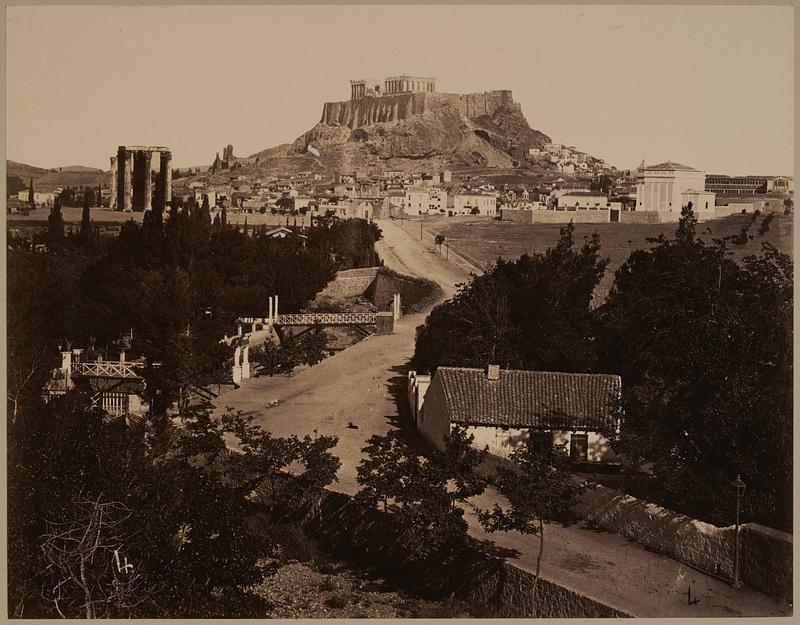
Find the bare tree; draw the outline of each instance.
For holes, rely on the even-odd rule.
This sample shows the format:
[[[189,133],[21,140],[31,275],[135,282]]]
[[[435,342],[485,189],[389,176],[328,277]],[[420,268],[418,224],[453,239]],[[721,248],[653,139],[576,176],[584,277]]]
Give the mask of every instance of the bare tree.
[[[40,372],[47,359],[46,351],[40,347],[38,348],[28,349],[24,357],[15,358],[15,353],[9,353],[8,364],[8,400],[11,405],[11,423],[13,424],[17,415],[20,397],[36,374]]]
[[[128,538],[126,523],[132,513],[121,503],[104,501],[101,496],[94,499],[77,498],[70,518],[65,521],[47,521],[47,531],[42,537],[43,560],[47,565],[43,573],[42,597],[51,603],[62,618],[104,618],[129,616],[133,608],[148,599],[149,592],[145,585],[143,577],[132,562],[128,562],[125,552],[125,543]]]

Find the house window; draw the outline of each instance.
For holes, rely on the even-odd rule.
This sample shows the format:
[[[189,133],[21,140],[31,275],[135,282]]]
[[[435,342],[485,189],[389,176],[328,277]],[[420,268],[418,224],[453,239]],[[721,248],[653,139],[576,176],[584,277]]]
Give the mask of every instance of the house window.
[[[532,445],[537,451],[545,451],[553,448],[554,439],[552,431],[545,431],[537,430],[530,433]]]
[[[570,459],[573,461],[584,461],[588,460],[588,434],[580,434],[572,433],[570,437]]]

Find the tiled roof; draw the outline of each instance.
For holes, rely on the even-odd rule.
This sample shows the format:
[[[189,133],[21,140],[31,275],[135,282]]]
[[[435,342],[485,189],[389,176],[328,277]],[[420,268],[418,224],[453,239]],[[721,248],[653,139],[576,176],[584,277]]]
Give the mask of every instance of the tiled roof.
[[[675,171],[679,170],[684,171],[700,171],[691,167],[678,163],[667,161],[667,162],[655,165],[649,166],[644,169],[647,171]]]
[[[498,381],[488,380],[485,370],[472,368],[439,367],[435,375],[440,378],[452,422],[476,425],[494,425],[520,427],[563,428],[597,430],[608,424],[611,418],[609,399],[619,394],[622,381],[618,375],[510,370],[501,370]]]

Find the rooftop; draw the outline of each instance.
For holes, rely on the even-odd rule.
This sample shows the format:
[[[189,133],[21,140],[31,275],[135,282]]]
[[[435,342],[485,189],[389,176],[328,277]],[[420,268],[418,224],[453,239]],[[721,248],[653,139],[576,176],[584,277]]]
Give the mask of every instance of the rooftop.
[[[510,370],[501,370],[497,380],[489,380],[484,369],[449,367],[439,367],[434,375],[440,379],[452,421],[465,424],[521,427],[566,428],[597,430],[611,423],[610,399],[620,393],[621,379],[618,375]]]
[[[700,171],[696,169],[679,163],[668,161],[667,162],[655,165],[645,167],[645,171]]]

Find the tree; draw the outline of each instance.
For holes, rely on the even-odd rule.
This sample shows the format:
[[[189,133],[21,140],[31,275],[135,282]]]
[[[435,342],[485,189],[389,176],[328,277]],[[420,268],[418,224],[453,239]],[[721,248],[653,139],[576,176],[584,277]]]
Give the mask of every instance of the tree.
[[[442,450],[432,450],[424,457],[411,448],[405,440],[391,433],[385,436],[374,435],[368,441],[369,445],[363,449],[364,456],[357,469],[357,481],[360,487],[356,500],[369,507],[381,504],[384,510],[392,512],[392,520],[398,531],[398,539],[406,552],[407,559],[412,562],[424,561],[437,553],[448,558],[467,538],[467,525],[461,504],[484,490],[486,481],[477,474],[477,468],[484,460],[486,452],[472,448],[473,436],[467,436],[464,428],[456,428],[446,439]]]
[[[92,225],[90,207],[90,203],[88,195],[84,195],[84,204],[82,212],[82,216],[79,233],[79,243],[83,249],[91,249],[94,242],[94,233]]]
[[[508,506],[502,507],[496,503],[492,510],[481,510],[478,515],[480,521],[486,532],[507,531],[517,531],[524,535],[536,536],[538,540],[537,562],[532,594],[533,617],[537,617],[537,592],[541,571],[541,562],[544,551],[546,522],[559,521],[566,524],[572,521],[571,515],[582,488],[569,473],[569,459],[564,445],[540,446],[534,437],[529,437],[523,444],[512,451],[510,457],[515,466],[498,468],[497,486],[499,491],[508,501]]]
[[[599,352],[605,370],[622,374],[624,392],[619,410],[620,430],[608,433],[614,446],[632,462],[652,466],[653,482],[661,487],[666,504],[683,512],[723,524],[732,522],[731,483],[739,474],[749,486],[743,509],[744,517],[780,527],[791,527],[792,392],[793,284],[791,259],[766,243],[759,255],[735,262],[732,248],[749,238],[736,235],[707,244],[695,235],[696,220],[687,206],[673,238],[659,237],[651,249],[635,251],[616,273],[614,286],[600,314]]]
[[[48,230],[47,235],[48,245],[53,249],[57,249],[63,245],[64,237],[64,223],[61,208],[61,197],[57,196],[51,209],[48,219]]]
[[[435,307],[418,330],[412,368],[433,373],[438,366],[458,366],[483,367],[490,363],[510,368],[575,372],[591,372],[597,367],[595,348],[596,325],[593,320],[591,305],[593,292],[608,262],[599,258],[600,243],[596,235],[587,240],[580,249],[575,249],[572,233],[574,228],[571,224],[562,229],[556,246],[537,256],[522,255],[517,261],[498,260],[493,268],[460,287],[454,298]]]
[[[56,612],[63,618],[97,618],[129,616],[134,608],[150,598],[137,564],[129,563],[123,547],[133,537],[125,525],[132,513],[122,503],[104,500],[102,496],[90,499],[77,498],[68,521],[47,521],[47,532],[42,537],[42,544],[45,584],[43,596],[51,601]]]
[[[29,184],[28,199],[28,204],[31,209],[35,209],[35,202],[34,187],[32,177]]]

